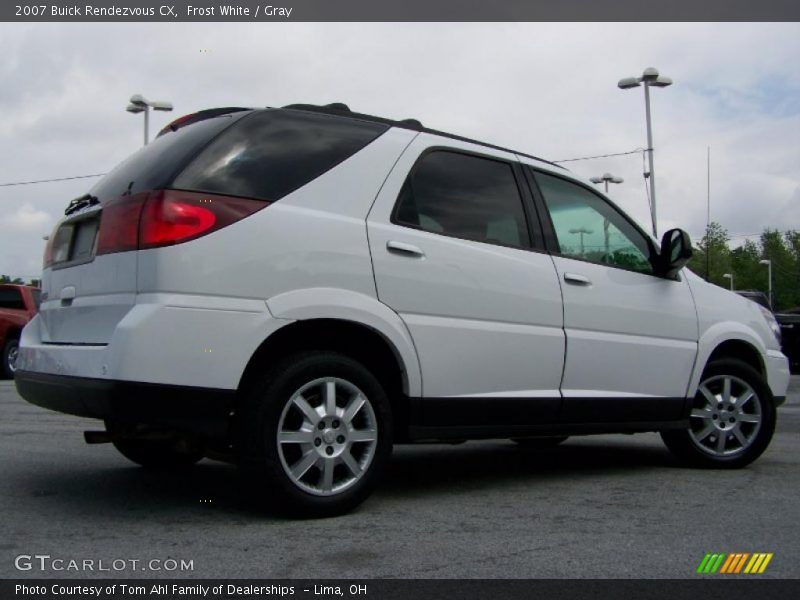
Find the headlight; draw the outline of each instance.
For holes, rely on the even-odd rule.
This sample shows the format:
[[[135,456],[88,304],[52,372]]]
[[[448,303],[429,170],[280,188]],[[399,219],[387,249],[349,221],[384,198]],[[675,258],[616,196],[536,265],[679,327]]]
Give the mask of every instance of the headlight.
[[[781,330],[780,326],[774,316],[772,312],[760,305],[758,305],[768,325],[772,331],[779,345],[781,344]]]

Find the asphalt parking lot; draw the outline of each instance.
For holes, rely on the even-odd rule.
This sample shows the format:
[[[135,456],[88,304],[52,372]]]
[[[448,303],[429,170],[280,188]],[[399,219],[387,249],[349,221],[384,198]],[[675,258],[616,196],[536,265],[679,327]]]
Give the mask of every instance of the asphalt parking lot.
[[[800,377],[794,376],[788,401],[779,411],[778,432],[762,459],[743,471],[706,471],[678,468],[655,434],[574,438],[557,448],[543,451],[524,450],[507,441],[396,447],[388,474],[378,491],[353,515],[321,521],[289,521],[261,514],[240,493],[236,469],[206,460],[186,474],[151,474],[127,462],[110,445],[88,446],[82,440],[83,429],[98,429],[96,422],[45,411],[22,401],[9,380],[0,383],[0,577],[87,577],[93,573],[34,568],[19,572],[14,557],[37,554],[67,561],[127,561],[123,570],[93,574],[104,577],[410,578],[691,577],[706,552],[774,552],[774,557],[763,577],[800,577]],[[165,571],[169,559],[192,561],[192,571]],[[142,564],[154,559],[162,571],[142,571]]]

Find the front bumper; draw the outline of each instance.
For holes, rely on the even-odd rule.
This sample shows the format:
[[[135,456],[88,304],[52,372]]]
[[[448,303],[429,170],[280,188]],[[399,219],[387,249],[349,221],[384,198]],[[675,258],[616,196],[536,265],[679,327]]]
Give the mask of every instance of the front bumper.
[[[229,415],[234,405],[236,391],[84,378],[40,373],[18,370],[15,375],[15,384],[20,395],[32,404],[60,412],[85,417],[108,420],[125,424],[139,424],[211,437],[220,438],[228,435]]]

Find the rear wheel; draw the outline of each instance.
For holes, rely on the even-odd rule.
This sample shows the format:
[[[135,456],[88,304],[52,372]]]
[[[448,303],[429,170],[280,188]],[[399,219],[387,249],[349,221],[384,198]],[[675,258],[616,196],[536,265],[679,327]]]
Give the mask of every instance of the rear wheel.
[[[663,432],[662,437],[668,448],[686,462],[694,466],[713,468],[737,468],[745,466],[757,459],[769,445],[775,429],[776,415],[772,394],[762,375],[741,360],[725,359],[711,362],[704,371],[690,414],[690,427],[685,430]]]
[[[263,375],[247,394],[240,421],[242,462],[247,476],[271,507],[295,516],[323,517],[341,514],[353,509],[369,495],[391,451],[391,416],[388,398],[378,380],[360,363],[346,356],[331,352],[308,352],[289,358]]]
[[[7,341],[3,350],[2,357],[2,367],[3,375],[7,378],[13,378],[16,369],[16,365],[19,349],[19,340],[11,338]]]

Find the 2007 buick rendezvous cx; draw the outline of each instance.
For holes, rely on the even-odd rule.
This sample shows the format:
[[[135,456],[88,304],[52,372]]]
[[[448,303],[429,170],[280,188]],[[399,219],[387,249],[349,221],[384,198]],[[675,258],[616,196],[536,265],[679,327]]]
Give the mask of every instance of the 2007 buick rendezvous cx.
[[[659,431],[668,447],[689,464],[730,469],[747,465],[765,450],[774,432],[777,406],[785,396],[790,375],[773,316],[754,303],[709,284],[683,268],[691,252],[688,236],[676,228],[657,244],[607,198],[564,169],[540,159],[425,128],[417,121],[394,121],[350,112],[345,105],[294,105],[279,109],[214,109],[177,119],[155,140],[109,173],[86,195],[71,203],[46,249],[41,311],[22,332],[15,385],[26,400],[54,410],[105,420],[107,432],[87,432],[88,441],[110,441],[127,458],[149,467],[185,467],[208,455],[233,457],[266,491],[265,499],[299,515],[332,515],[352,509],[368,495],[395,442],[508,437],[526,445],[552,445],[576,434]]]

